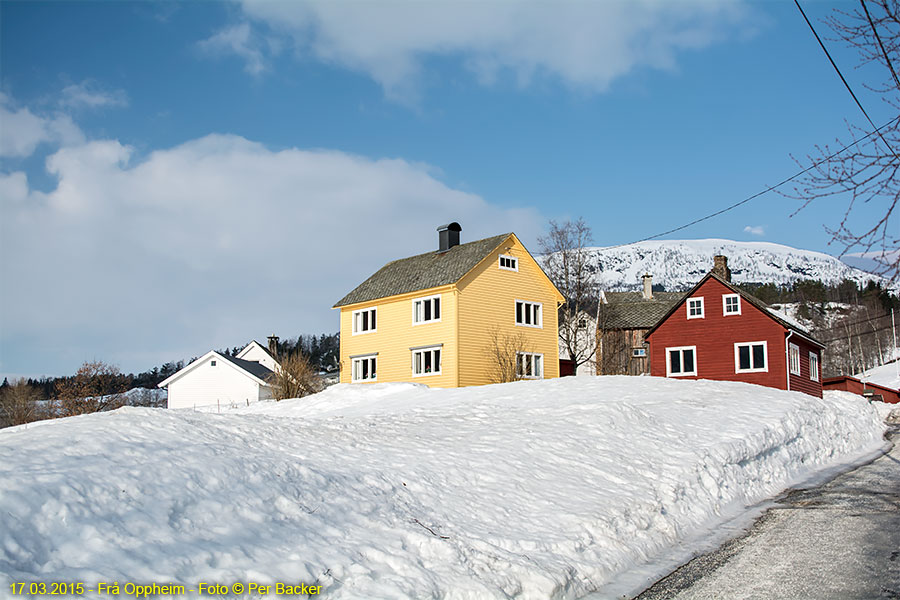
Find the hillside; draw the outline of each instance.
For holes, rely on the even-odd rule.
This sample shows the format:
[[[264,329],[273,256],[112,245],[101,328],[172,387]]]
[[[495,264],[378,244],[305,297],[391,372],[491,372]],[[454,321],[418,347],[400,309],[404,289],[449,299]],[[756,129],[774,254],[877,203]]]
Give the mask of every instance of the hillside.
[[[741,383],[633,377],[572,378],[445,390],[410,384],[339,385],[305,399],[263,403],[221,414],[127,407],[116,411],[42,422],[0,432],[0,590],[15,582],[82,581],[90,591],[99,582],[182,583],[194,598],[199,583],[316,583],[327,598],[466,598],[575,599],[598,590],[606,597],[617,597],[645,584],[729,528],[722,525],[801,479],[859,460],[883,447],[883,422],[865,399],[839,391],[822,399]]]
[[[590,262],[601,288],[608,291],[633,291],[641,288],[641,274],[651,273],[654,284],[662,284],[667,291],[686,290],[712,269],[713,255],[726,254],[734,283],[765,283],[786,284],[805,279],[820,280],[827,285],[838,284],[845,279],[850,279],[863,286],[870,280],[889,285],[885,279],[847,265],[830,255],[767,242],[741,242],[719,239],[700,240],[673,240],[644,242],[618,247],[590,247],[591,258]],[[900,286],[894,285],[893,289],[900,292]]]

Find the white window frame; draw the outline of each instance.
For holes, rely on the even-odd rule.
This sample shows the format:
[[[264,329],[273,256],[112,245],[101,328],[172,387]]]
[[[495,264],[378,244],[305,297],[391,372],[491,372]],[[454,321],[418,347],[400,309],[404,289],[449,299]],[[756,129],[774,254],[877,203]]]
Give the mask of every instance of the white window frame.
[[[413,377],[424,377],[437,375],[441,375],[442,360],[443,358],[442,344],[431,346],[411,349],[411,369]],[[423,355],[422,364],[424,368],[424,353],[430,353],[432,362],[432,371],[417,373],[416,370],[416,355]],[[436,351],[440,354],[437,363],[437,370],[434,370],[434,352]]]
[[[442,317],[443,312],[443,302],[440,294],[424,297],[412,299],[412,322],[413,326],[439,322],[441,321],[441,317],[434,318],[434,299],[438,300],[439,306],[439,311]],[[432,304],[431,309],[432,318],[425,320],[424,317],[424,303],[423,306],[423,320],[419,321],[416,320],[417,316],[416,305],[421,302],[422,303],[430,302]]]
[[[516,374],[519,379],[544,379],[544,355],[541,353],[521,352],[517,352],[516,365]],[[529,359],[531,360],[531,367],[532,375],[526,375],[524,367]],[[536,363],[540,374],[534,375]]]
[[[740,315],[741,313],[741,299],[739,294],[722,294],[723,310],[723,316]],[[737,310],[732,312],[727,311],[728,306],[727,301],[732,298],[736,299],[737,303]]]
[[[801,375],[800,360],[800,350],[799,346],[789,342],[789,372],[794,375]]]
[[[542,307],[542,303],[516,299],[515,302],[514,317],[516,326],[539,328],[543,328]],[[532,317],[536,316],[538,322],[530,324],[518,321],[518,309],[520,302],[523,306],[522,314],[524,318],[526,307],[536,307],[536,311],[533,311]]]
[[[632,358],[645,358],[647,355],[647,348],[640,348],[636,347],[632,349]]]
[[[371,354],[351,357],[351,381],[352,383],[377,381],[377,353]],[[364,378],[356,376],[358,373],[362,373],[361,365],[363,361],[371,361],[369,367],[369,374],[374,372],[374,376]]]
[[[518,272],[518,258],[510,255],[499,254],[498,265],[499,269],[511,271]],[[503,265],[503,260],[505,259],[512,261],[513,266],[511,267]]]
[[[735,373],[747,373],[768,372],[769,361],[768,356],[767,342],[765,340],[761,341],[734,343]],[[750,355],[751,367],[746,369],[740,369],[739,351],[741,347],[746,347],[750,348]],[[763,357],[764,367],[753,367],[753,346],[763,346]]]
[[[818,382],[820,380],[819,365],[819,355],[813,351],[809,351],[810,380]]]
[[[352,312],[352,335],[359,335],[377,332],[377,307],[368,307],[363,309],[359,309]],[[375,318],[375,327],[363,330],[358,330],[357,316],[365,312],[370,312]],[[361,316],[358,322],[362,322]]]
[[[666,367],[666,377],[676,377],[697,376],[698,372],[698,364],[696,346],[682,346],[680,347],[667,347],[665,355]],[[670,352],[675,351],[679,351],[682,357],[681,362],[683,368],[683,352],[689,350],[693,352],[693,371],[687,372],[672,373],[671,368]]]
[[[686,307],[687,319],[701,319],[705,317],[705,306],[704,297],[696,297],[688,298],[686,302]],[[696,315],[691,314],[691,302],[699,302],[699,306],[700,312]]]

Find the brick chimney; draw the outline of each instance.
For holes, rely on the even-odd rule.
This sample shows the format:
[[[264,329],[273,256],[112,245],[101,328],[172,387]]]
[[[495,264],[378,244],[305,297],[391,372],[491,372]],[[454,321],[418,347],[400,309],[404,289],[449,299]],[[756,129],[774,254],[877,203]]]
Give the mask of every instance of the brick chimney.
[[[460,238],[461,226],[456,222],[451,222],[451,223],[438,227],[437,230],[439,234],[439,248],[438,252],[445,252],[460,244]]]
[[[712,272],[727,282],[731,283],[731,272],[727,265],[727,257],[723,255],[714,255],[714,264]]]
[[[652,300],[652,277],[649,273],[645,273],[642,277],[643,286],[642,295],[643,299],[648,300]]]
[[[268,336],[268,348],[269,352],[273,357],[277,357],[278,353],[278,347],[279,337],[273,334],[273,335]]]

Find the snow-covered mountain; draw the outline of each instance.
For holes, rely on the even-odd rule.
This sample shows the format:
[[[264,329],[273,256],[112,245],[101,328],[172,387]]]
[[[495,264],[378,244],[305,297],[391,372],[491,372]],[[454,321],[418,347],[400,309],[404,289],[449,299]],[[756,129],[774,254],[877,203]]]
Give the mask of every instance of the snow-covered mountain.
[[[688,289],[712,269],[714,255],[721,254],[727,256],[733,283],[768,283],[785,284],[805,279],[820,280],[827,284],[837,284],[848,278],[862,285],[873,279],[888,287],[889,282],[883,278],[849,266],[830,255],[767,242],[742,242],[720,239],[703,239],[698,240],[672,240],[643,242],[616,247],[595,247],[589,249],[598,284],[606,291],[633,291],[641,288],[641,275],[648,272],[652,275],[654,284],[661,284],[671,291]],[[892,289],[900,290],[896,283]]]

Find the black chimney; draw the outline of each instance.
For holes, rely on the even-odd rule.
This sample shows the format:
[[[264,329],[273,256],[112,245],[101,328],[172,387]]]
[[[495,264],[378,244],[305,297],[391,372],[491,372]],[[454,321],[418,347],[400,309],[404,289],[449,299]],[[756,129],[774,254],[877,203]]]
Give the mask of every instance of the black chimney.
[[[460,237],[461,227],[457,222],[453,222],[436,228],[439,233],[439,252],[445,252],[455,246],[460,245]]]

